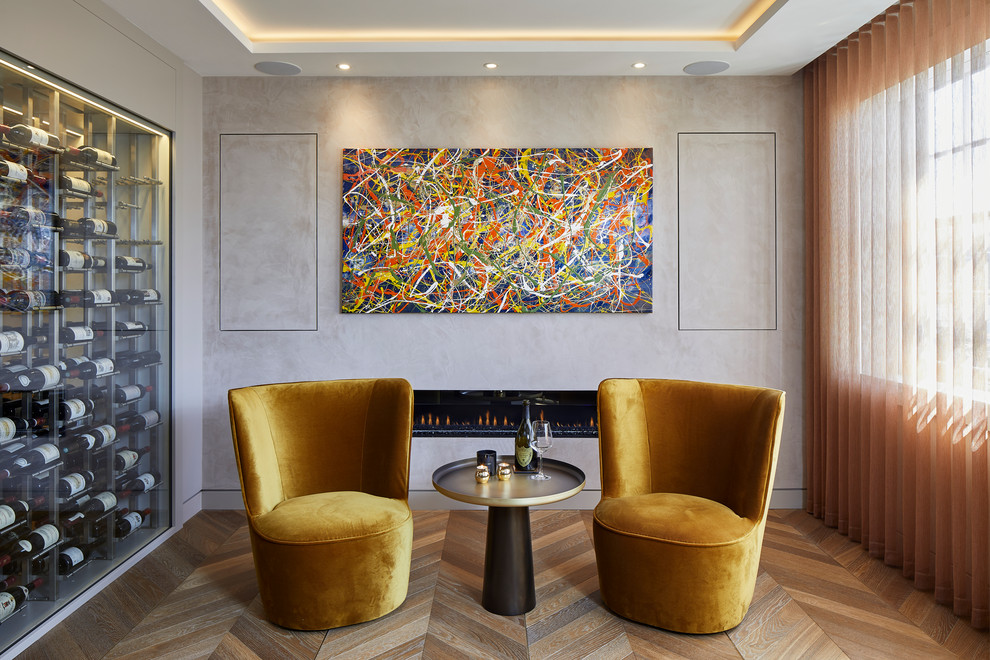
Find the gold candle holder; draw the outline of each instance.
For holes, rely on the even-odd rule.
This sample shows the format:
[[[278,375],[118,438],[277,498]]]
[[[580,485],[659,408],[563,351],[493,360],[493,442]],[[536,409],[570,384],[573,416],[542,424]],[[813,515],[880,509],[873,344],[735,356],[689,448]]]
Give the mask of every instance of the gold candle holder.
[[[483,484],[488,483],[491,475],[486,465],[478,465],[475,472],[475,480],[479,483]]]
[[[507,463],[499,463],[497,470],[497,476],[498,480],[504,481],[509,480],[512,476],[512,470],[511,466]]]

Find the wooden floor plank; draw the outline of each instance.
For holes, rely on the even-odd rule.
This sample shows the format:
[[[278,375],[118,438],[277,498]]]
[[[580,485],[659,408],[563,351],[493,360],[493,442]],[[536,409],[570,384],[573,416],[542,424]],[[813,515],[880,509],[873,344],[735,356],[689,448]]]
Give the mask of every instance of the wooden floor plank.
[[[956,658],[985,660],[990,654],[990,637],[936,602],[931,593],[918,591],[895,569],[869,557],[861,547],[802,511],[772,511],[768,521],[760,573],[749,613],[737,629],[712,635],[679,635],[615,617],[601,602],[592,538],[592,511],[545,510],[531,512],[537,605],[526,615],[502,617],[480,607],[487,521],[484,510],[414,512],[413,552],[408,597],[399,609],[377,620],[330,631],[301,632],[287,630],[266,622],[258,594],[244,512],[203,511],[180,531],[24,652],[17,660],[124,658],[306,659],[349,658],[426,658],[430,660],[493,658],[701,658],[707,659],[770,658]]]

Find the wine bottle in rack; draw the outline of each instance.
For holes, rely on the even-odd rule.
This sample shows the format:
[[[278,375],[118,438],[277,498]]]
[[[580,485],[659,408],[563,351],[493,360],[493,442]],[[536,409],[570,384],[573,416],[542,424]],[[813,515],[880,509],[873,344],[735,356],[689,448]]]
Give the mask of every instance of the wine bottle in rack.
[[[0,220],[7,226],[15,230],[24,229],[28,227],[51,227],[57,224],[60,220],[59,216],[54,213],[49,213],[33,207],[23,206],[16,206],[0,212]]]
[[[60,250],[59,255],[59,263],[60,267],[70,270],[89,270],[105,268],[107,262],[105,258],[100,256],[94,256],[81,251],[71,250]]]
[[[103,357],[84,361],[77,365],[66,370],[65,375],[69,378],[77,378],[85,380],[89,380],[102,377],[112,373],[116,370],[115,363],[111,358]]]
[[[101,449],[110,444],[116,439],[116,428],[108,424],[91,428],[62,439],[59,444],[61,453],[67,455],[74,455],[85,452]]]
[[[26,538],[31,547],[31,553],[37,553],[45,550],[56,544],[60,539],[60,533],[57,527],[50,523],[46,523],[39,526],[32,531]]]
[[[140,413],[128,411],[120,414],[117,419],[117,424],[116,428],[119,433],[132,432],[138,432],[155,425],[160,422],[160,415],[157,410],[152,409]]]
[[[89,543],[72,544],[67,546],[60,550],[58,558],[58,571],[60,575],[65,575],[71,572],[88,560],[91,556],[106,541],[98,539]]]
[[[89,307],[112,304],[118,302],[119,297],[119,293],[105,289],[87,289],[85,290],[63,290],[58,293],[58,303],[65,307]]]
[[[59,219],[57,225],[67,237],[112,237],[117,235],[117,225],[111,221],[95,218],[85,217],[77,220]]]
[[[6,301],[6,307],[15,311],[27,311],[42,308],[56,306],[57,296],[54,290],[14,290],[7,293]]]
[[[46,254],[32,251],[19,247],[0,247],[0,268],[9,269],[48,268],[51,264],[50,260]]]
[[[103,193],[95,189],[92,183],[84,179],[62,174],[59,178],[60,189],[63,194],[85,197],[102,197]]]
[[[151,514],[151,508],[146,508],[140,511],[129,511],[118,517],[115,523],[114,533],[117,538],[124,538],[142,526],[146,517]]]
[[[108,169],[116,169],[117,165],[116,157],[112,154],[106,151],[90,146],[84,146],[77,148],[67,147],[64,153],[63,157],[72,162],[75,162],[90,166]]]
[[[96,334],[93,328],[84,324],[69,324],[59,329],[59,342],[65,344],[71,344],[94,341]]]
[[[11,126],[6,126],[0,125],[0,133],[3,133],[9,141],[20,146],[37,148],[42,147],[57,149],[61,147],[60,139],[55,135],[47,132],[41,129],[23,124],[18,124]]]
[[[133,384],[124,386],[115,385],[114,398],[114,402],[120,405],[128,404],[140,400],[155,388],[150,385]]]
[[[46,343],[48,338],[43,332],[43,328],[38,328],[33,335],[25,336],[21,333],[17,331],[10,331],[0,332],[0,356],[7,355],[24,351],[27,346]]]
[[[161,362],[161,355],[159,351],[155,350],[149,350],[145,351],[122,351],[116,354],[116,362],[121,369],[134,369]]]
[[[17,436],[31,431],[44,425],[46,421],[44,417],[22,418],[0,417],[0,445],[4,445],[12,440]]]
[[[117,339],[130,339],[139,337],[145,334],[149,328],[144,322],[138,321],[122,321],[118,320],[114,324],[115,335]],[[100,322],[94,322],[92,326],[97,336],[102,337],[107,332],[108,324]]]
[[[83,397],[64,399],[59,405],[59,419],[64,422],[73,422],[91,414],[95,407],[95,402],[91,399]]]
[[[142,456],[151,452],[151,445],[135,450],[128,448],[123,449],[116,452],[114,460],[114,469],[118,472],[124,472],[136,466]]]
[[[135,478],[124,483],[124,487],[119,493],[118,499],[122,499],[129,496],[139,494],[150,491],[157,486],[161,478],[160,473],[156,471],[150,471],[139,475]]]
[[[73,497],[89,487],[95,481],[95,475],[92,471],[84,470],[83,471],[75,472],[64,475],[58,481],[56,487],[56,491],[59,497],[64,498],[69,498]]]
[[[51,443],[42,443],[26,451],[16,458],[9,466],[0,471],[0,479],[9,477],[13,474],[39,471],[57,463],[61,455],[58,447]]]
[[[49,180],[39,176],[30,169],[18,163],[0,158],[0,179],[9,183],[18,184],[33,183],[40,186],[46,186]]]
[[[130,290],[117,291],[122,303],[130,305],[154,304],[162,301],[161,292],[156,289],[128,289]]]
[[[113,509],[117,506],[117,498],[115,494],[110,491],[104,491],[89,499],[81,506],[80,511],[92,518],[98,517]]]
[[[12,587],[6,591],[0,592],[0,622],[4,621],[20,608],[27,598],[31,591],[39,587],[44,581],[40,577],[25,585],[17,585]]]
[[[142,258],[130,256],[115,256],[115,267],[118,272],[129,273],[140,273],[151,269],[152,265],[147,262]]]
[[[0,392],[15,391],[33,391],[50,389],[56,387],[62,381],[62,372],[58,366],[49,364],[36,367],[23,369],[13,373],[8,369],[7,373],[0,376]]]

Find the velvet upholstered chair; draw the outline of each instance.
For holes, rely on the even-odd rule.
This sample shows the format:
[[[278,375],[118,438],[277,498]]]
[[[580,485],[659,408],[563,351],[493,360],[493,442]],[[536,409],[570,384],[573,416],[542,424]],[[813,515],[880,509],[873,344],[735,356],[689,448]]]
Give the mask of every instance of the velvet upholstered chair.
[[[784,408],[784,393],[773,389],[669,380],[610,379],[600,383],[598,394],[602,499],[594,511],[593,530],[602,601],[623,618],[682,633],[713,633],[733,628],[741,622],[753,598],[779,445]]]
[[[406,598],[411,560],[413,522],[407,499],[413,394],[409,383],[401,379],[359,379],[262,385],[231,390],[228,397],[234,446],[247,515],[258,584],[267,619],[283,627],[302,630],[320,630],[376,619],[397,608]]]

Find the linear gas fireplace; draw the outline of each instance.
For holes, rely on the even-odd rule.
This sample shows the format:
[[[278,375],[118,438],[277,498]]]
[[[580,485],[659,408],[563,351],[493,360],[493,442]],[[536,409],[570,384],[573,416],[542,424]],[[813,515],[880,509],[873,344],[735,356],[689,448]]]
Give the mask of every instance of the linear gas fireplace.
[[[517,391],[485,390],[415,390],[413,435],[425,437],[497,437],[514,435],[522,420],[526,401],[530,401],[530,418],[550,420],[555,437],[598,437],[596,391],[570,390]]]

